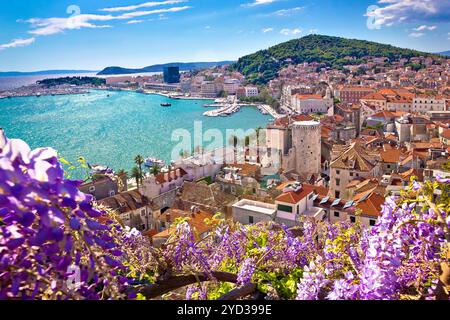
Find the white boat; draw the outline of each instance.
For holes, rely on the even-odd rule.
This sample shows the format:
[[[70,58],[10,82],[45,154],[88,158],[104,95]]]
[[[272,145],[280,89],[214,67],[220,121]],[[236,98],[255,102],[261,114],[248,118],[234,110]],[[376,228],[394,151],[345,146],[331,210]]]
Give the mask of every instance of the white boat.
[[[159,167],[160,168],[164,168],[166,165],[166,163],[162,160],[154,158],[149,158],[145,159],[145,166],[151,168],[155,166]]]

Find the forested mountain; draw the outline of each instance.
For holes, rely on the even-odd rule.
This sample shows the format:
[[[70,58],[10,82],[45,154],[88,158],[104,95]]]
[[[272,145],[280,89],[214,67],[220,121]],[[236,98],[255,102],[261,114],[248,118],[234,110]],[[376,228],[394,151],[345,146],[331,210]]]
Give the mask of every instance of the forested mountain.
[[[365,61],[364,57],[370,56],[381,57],[387,57],[391,62],[403,58],[409,58],[417,56],[430,56],[433,54],[407,49],[399,48],[389,45],[367,41],[320,35],[309,35],[302,38],[293,40],[279,44],[268,49],[259,51],[253,54],[242,57],[231,67],[245,75],[249,81],[257,84],[266,83],[276,77],[279,70],[283,67],[289,64],[297,64],[305,62],[316,62],[323,63],[330,67],[337,68],[341,68],[345,65],[354,64],[359,64]],[[355,58],[349,61],[348,57]]]

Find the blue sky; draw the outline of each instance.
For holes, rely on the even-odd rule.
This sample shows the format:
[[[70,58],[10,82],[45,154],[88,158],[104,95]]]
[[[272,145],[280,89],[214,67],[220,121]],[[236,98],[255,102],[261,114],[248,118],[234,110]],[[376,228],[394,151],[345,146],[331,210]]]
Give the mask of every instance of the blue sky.
[[[128,67],[141,67],[158,63],[172,62],[234,60],[242,56],[281,42],[313,33],[369,40],[431,52],[450,51],[450,1],[446,0],[152,0],[18,0],[13,2],[2,1],[0,7],[0,71],[30,71],[50,69],[87,69],[96,70],[113,65]]]

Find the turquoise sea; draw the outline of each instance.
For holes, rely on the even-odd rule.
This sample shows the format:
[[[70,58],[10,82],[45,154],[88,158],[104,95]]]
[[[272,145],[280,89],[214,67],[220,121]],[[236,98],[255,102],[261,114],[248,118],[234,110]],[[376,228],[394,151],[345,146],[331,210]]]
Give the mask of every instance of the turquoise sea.
[[[208,118],[202,115],[207,109],[203,105],[214,101],[198,100],[175,100],[157,95],[148,95],[132,92],[114,92],[94,90],[88,94],[82,95],[48,96],[0,99],[0,127],[4,128],[8,137],[23,139],[33,148],[50,146],[56,149],[59,155],[70,161],[76,161],[79,156],[84,156],[90,163],[106,165],[118,170],[122,168],[128,170],[134,166],[133,159],[136,154],[160,158],[170,162],[172,150],[179,142],[171,140],[173,130],[181,128],[187,130],[193,134],[195,121],[202,121],[203,132],[209,129],[216,128],[225,133],[225,129],[249,129],[266,125],[272,117],[261,114],[256,108],[246,107],[229,117]],[[172,107],[164,108],[159,105],[164,102],[172,102]]]

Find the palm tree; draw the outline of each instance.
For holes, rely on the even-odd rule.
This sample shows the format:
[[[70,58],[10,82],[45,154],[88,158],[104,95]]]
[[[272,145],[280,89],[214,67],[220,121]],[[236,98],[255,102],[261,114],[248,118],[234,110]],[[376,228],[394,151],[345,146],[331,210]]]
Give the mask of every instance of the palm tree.
[[[134,159],[135,164],[137,165],[140,173],[140,176],[143,177],[143,175],[142,164],[144,163],[144,159],[143,156],[139,155],[137,155]]]
[[[120,169],[117,174],[119,176],[124,176],[128,177],[128,172],[125,171],[125,169]]]
[[[155,165],[150,168],[149,169],[150,174],[156,175],[160,173],[161,172],[161,168],[159,166]]]
[[[136,166],[132,168],[131,174],[131,178],[132,178],[136,180],[137,187],[139,188],[140,184],[142,180],[142,175],[140,170],[139,167]]]

